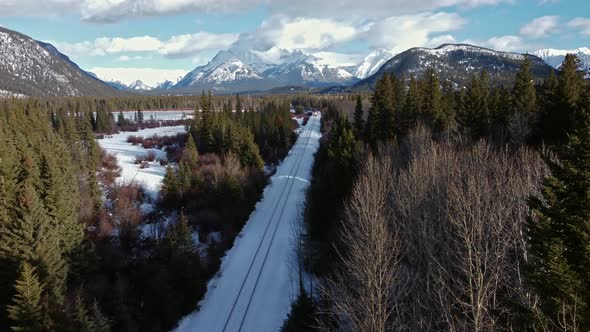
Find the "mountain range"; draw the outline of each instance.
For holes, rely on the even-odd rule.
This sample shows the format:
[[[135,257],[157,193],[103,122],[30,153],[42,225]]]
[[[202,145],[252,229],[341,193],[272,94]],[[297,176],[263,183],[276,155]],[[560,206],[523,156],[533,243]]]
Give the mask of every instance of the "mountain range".
[[[559,68],[563,62],[565,58],[566,54],[575,54],[581,61],[582,69],[586,70],[590,69],[590,48],[586,47],[583,47],[573,50],[544,49],[530,53],[541,58],[550,65],[555,68]]]
[[[65,55],[59,52],[55,47],[50,44],[33,40],[29,37],[17,32],[0,27],[0,96],[6,97],[15,96],[43,96],[116,95],[122,93],[81,69]]]
[[[22,34],[0,27],[0,97],[13,96],[46,96],[111,95],[129,92],[179,94],[190,94],[199,93],[203,90],[210,90],[218,94],[244,92],[281,91],[285,87],[293,87],[288,91],[296,91],[300,87],[329,91],[360,90],[371,89],[379,78],[386,73],[394,73],[398,76],[405,75],[406,79],[412,74],[419,76],[427,67],[433,67],[442,79],[461,86],[474,74],[486,69],[493,84],[510,84],[526,56],[531,59],[533,66],[532,71],[537,80],[547,77],[552,68],[559,68],[567,53],[575,53],[582,61],[581,66],[587,70],[590,66],[590,49],[585,47],[574,50],[543,49],[527,55],[493,50],[466,44],[445,44],[433,49],[427,48],[413,48],[398,54],[389,48],[373,51],[360,61],[355,57],[343,59],[341,55],[327,52],[307,54],[299,50],[288,50],[275,47],[265,51],[254,50],[242,45],[221,51],[205,65],[199,66],[174,82],[166,81],[151,87],[138,79],[130,84],[119,82],[103,82],[95,74],[85,71],[50,44],[32,39]]]
[[[437,73],[440,79],[449,81],[457,87],[464,86],[470,80],[472,76],[484,70],[489,74],[491,83],[496,85],[511,84],[515,76],[526,57],[530,58],[532,66],[531,70],[534,77],[538,80],[548,77],[553,68],[540,58],[536,56],[516,53],[497,51],[486,48],[465,44],[445,44],[433,49],[417,47],[410,49],[395,56],[383,64],[375,74],[355,84],[354,90],[370,90],[385,73],[392,73],[399,77],[404,76],[407,80],[411,74],[419,78],[427,68],[433,68]]]

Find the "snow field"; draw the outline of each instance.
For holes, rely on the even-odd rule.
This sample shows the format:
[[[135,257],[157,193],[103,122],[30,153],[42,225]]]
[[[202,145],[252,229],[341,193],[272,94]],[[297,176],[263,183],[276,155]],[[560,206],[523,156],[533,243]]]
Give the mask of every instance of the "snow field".
[[[154,135],[163,136],[174,136],[180,133],[186,133],[185,126],[176,126],[174,127],[161,127],[141,130],[137,132],[122,132],[97,141],[100,147],[107,152],[116,156],[118,164],[121,169],[121,176],[117,179],[118,183],[129,183],[133,182],[142,186],[153,199],[157,198],[166,170],[166,166],[161,166],[157,160],[163,159],[166,160],[166,152],[160,149],[145,149],[140,145],[133,145],[127,142],[128,136],[149,137]],[[140,169],[140,165],[135,164],[136,157],[146,155],[150,152],[154,152],[156,156],[156,161],[149,163],[149,168]]]

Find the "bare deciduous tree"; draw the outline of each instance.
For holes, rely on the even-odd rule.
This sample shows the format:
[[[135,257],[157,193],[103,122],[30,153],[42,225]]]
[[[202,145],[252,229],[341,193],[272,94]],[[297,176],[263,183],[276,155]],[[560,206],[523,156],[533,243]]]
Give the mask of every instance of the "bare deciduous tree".
[[[345,208],[342,237],[345,247],[340,254],[342,261],[342,270],[337,273],[335,277],[326,282],[323,289],[325,293],[332,301],[331,316],[338,321],[341,328],[353,331],[386,331],[393,310],[392,303],[397,257],[396,253],[399,249],[395,234],[390,229],[387,202],[390,187],[388,181],[393,171],[389,159],[379,160],[371,155],[366,162],[364,170],[354,187],[349,201]]]
[[[514,323],[514,305],[532,309],[535,305],[522,280],[522,267],[527,255],[523,228],[529,214],[526,198],[538,192],[542,179],[548,172],[538,153],[527,148],[502,149],[483,142],[466,144],[460,138],[452,142],[448,138],[434,143],[428,130],[418,129],[400,147],[391,149],[383,159],[369,158],[356,184],[347,207],[342,240],[344,244],[343,267],[327,284],[325,295],[331,305],[331,314],[341,330],[370,331],[402,330],[413,331],[485,331],[503,329],[520,329]]]

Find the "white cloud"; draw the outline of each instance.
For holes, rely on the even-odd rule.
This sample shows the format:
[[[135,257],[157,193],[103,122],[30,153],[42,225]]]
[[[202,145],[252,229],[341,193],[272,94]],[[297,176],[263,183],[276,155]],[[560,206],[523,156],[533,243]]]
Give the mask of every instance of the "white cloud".
[[[208,49],[223,49],[228,47],[234,43],[238,38],[238,34],[216,34],[205,32],[201,32],[193,34],[186,34],[174,36],[165,42],[162,47],[158,50],[161,54],[172,57],[184,57],[193,55]]]
[[[79,14],[85,20],[97,22],[116,22],[132,17],[139,17],[165,15],[190,12],[199,13],[237,13],[263,6],[267,6],[273,14],[283,14],[293,17],[330,17],[334,18],[351,17],[366,19],[384,18],[393,15],[399,15],[415,13],[422,11],[433,11],[452,6],[467,7],[467,8],[480,6],[514,2],[516,0],[417,0],[413,1],[401,0],[340,0],[336,2],[331,1],[315,0],[7,0],[1,0],[0,5],[0,16],[18,15],[37,16],[57,15],[69,12]]]
[[[330,19],[310,18],[292,18],[281,15],[275,15],[264,21],[254,32],[242,34],[239,39],[233,46],[238,49],[252,49],[265,51],[273,47],[302,50],[308,52],[315,52],[328,49],[336,45],[350,41],[358,36],[362,29],[349,22]]]
[[[174,14],[186,12],[195,12],[216,13],[237,12],[246,9],[252,8],[264,3],[267,0],[84,0],[81,6],[82,19],[99,22],[115,22],[130,17],[153,16]]]
[[[127,68],[123,67],[115,68],[95,67],[89,69],[89,71],[96,74],[100,79],[107,81],[120,81],[123,83],[128,85],[137,80],[140,80],[146,84],[152,86],[167,80],[176,81],[179,77],[184,76],[187,72],[186,70],[176,69],[169,70],[167,69],[141,68]]]
[[[429,40],[426,46],[432,47],[436,47],[439,46],[443,44],[448,44],[457,43],[457,41],[455,37],[451,35],[447,34],[443,35],[436,36]]]
[[[77,0],[2,0],[0,3],[0,16],[51,16],[80,10],[81,1]]]
[[[580,33],[584,35],[590,35],[590,18],[585,18],[579,17],[569,21],[568,26],[579,30]]]
[[[127,62],[133,60],[142,60],[146,58],[143,56],[138,55],[134,56],[122,55],[116,59],[116,61],[121,62]]]
[[[162,55],[170,57],[189,57],[205,50],[214,49],[227,48],[238,39],[238,34],[216,34],[205,32],[200,32],[193,34],[187,34],[175,36],[163,41],[151,36],[142,36],[127,38],[116,37],[112,38],[104,37],[98,38],[93,41],[86,41],[75,43],[68,43],[51,41],[60,51],[70,56],[82,56],[86,55],[95,56],[100,56],[133,52],[156,52]]]
[[[105,38],[107,37],[98,38],[94,41],[95,51],[104,53],[105,54],[113,54],[127,52],[147,52],[156,51],[163,46],[163,42],[154,37],[148,36],[139,36],[141,37],[122,38],[118,37],[112,38]]]
[[[520,30],[520,34],[527,37],[532,38],[539,38],[544,37],[554,32],[559,23],[559,16],[544,16],[535,19],[529,23],[523,26]]]
[[[465,43],[481,46],[500,51],[513,52],[521,52],[528,49],[533,49],[533,47],[525,42],[520,36],[510,35],[505,35],[503,36],[496,36],[484,41],[466,40]]]
[[[312,54],[318,59],[315,63],[322,65],[348,66],[358,65],[363,59],[365,55],[361,54],[350,54],[330,52],[319,52]]]
[[[390,48],[397,52],[400,52],[412,47],[423,46],[439,46],[435,44],[455,41],[454,37],[448,34],[441,36],[436,34],[443,33],[460,29],[465,25],[467,21],[459,15],[455,13],[438,12],[440,13],[425,13],[397,16],[390,17],[382,21],[372,24],[366,33],[366,40],[372,48]]]
[[[82,15],[86,20],[107,22],[120,20],[127,17],[140,16],[150,16],[183,12],[238,12],[264,5],[268,6],[273,13],[299,17],[307,16],[320,17],[340,17],[381,18],[390,16],[394,14],[407,14],[422,11],[433,11],[437,9],[451,6],[472,7],[514,2],[511,0],[428,0],[418,1],[396,0],[340,0],[336,3],[330,1],[304,0],[171,0],[84,0],[82,7]]]
[[[320,50],[329,48],[340,43],[349,41],[356,37],[358,32],[356,28],[348,24],[328,19],[305,18],[289,19],[285,17],[278,17],[270,21],[265,22],[260,30],[271,43],[279,48],[309,50]]]

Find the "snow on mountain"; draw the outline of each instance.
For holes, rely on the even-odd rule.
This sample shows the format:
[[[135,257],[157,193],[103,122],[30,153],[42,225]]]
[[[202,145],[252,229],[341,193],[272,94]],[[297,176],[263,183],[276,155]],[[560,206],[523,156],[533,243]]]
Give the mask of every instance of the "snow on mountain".
[[[368,55],[365,58],[360,64],[358,64],[354,70],[354,75],[360,79],[364,79],[376,73],[381,67],[385,63],[397,54],[391,49],[381,49],[372,52]]]
[[[176,87],[185,87],[197,84],[202,82],[218,84],[240,80],[262,80],[263,76],[250,66],[241,61],[230,51],[220,51],[207,65],[201,66],[190,72],[176,84]]]
[[[128,90],[137,91],[148,91],[153,89],[155,87],[152,87],[144,83],[140,80],[136,80],[136,81],[132,83],[128,86]]]
[[[472,75],[479,73],[485,69],[489,75],[492,84],[512,84],[515,76],[526,57],[531,60],[533,76],[537,79],[542,79],[548,77],[552,68],[537,56],[498,51],[466,44],[445,44],[433,49],[427,48],[413,48],[399,54],[388,61],[373,75],[361,81],[353,88],[358,90],[369,89],[386,73],[392,73],[401,78],[403,74],[407,80],[410,74],[417,76],[421,76],[427,68],[433,68],[441,80],[446,80],[460,87],[470,80]]]
[[[36,41],[20,33],[0,27],[0,88],[3,92],[2,95],[57,96],[102,95],[115,94],[116,90],[82,70],[66,56],[58,51],[53,45]]]
[[[127,85],[120,81],[105,81],[105,83],[118,90],[120,90],[124,91],[129,89],[129,87]]]
[[[169,80],[167,80],[163,82],[158,84],[155,89],[166,90],[171,89],[176,83],[173,82]]]
[[[586,47],[582,47],[577,49],[572,50],[546,49],[542,49],[531,53],[541,58],[550,65],[555,68],[559,68],[563,62],[565,58],[566,54],[574,54],[578,56],[582,62],[582,68],[586,69],[590,68],[590,48]]]

